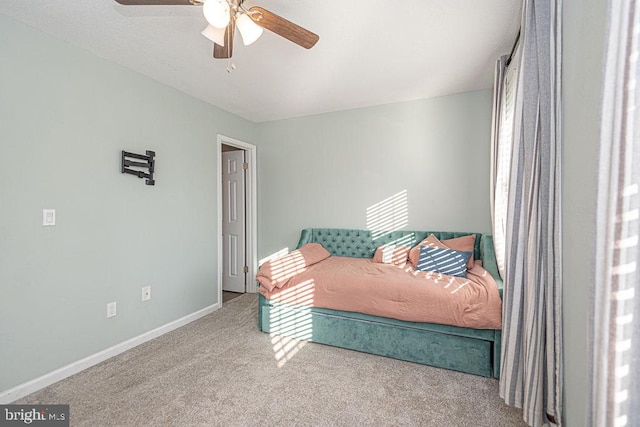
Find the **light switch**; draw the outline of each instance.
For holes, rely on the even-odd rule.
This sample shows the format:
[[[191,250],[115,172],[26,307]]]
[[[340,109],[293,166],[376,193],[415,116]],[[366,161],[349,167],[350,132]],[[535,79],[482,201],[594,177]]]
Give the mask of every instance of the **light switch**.
[[[43,226],[55,226],[55,209],[43,209]]]

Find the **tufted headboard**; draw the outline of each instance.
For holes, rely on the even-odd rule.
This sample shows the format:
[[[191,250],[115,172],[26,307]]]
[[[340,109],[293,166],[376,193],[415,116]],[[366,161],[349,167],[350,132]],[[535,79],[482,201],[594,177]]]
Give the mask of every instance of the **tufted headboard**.
[[[414,246],[432,233],[440,240],[444,240],[472,234],[477,234],[474,250],[474,257],[481,258],[480,245],[482,233],[458,232],[412,231],[403,230],[391,232],[351,229],[316,228],[303,229],[298,244],[298,248],[307,243],[320,243],[331,255],[361,258],[372,258],[377,247],[385,244],[392,243],[397,245]]]
[[[377,247],[385,244],[392,243],[399,245],[414,246],[432,233],[440,240],[444,240],[472,234],[476,234],[474,250],[474,258],[483,260],[483,266],[495,278],[502,297],[502,281],[498,272],[492,236],[488,234],[465,232],[411,231],[406,230],[394,231],[378,231],[355,229],[318,228],[308,228],[302,230],[297,249],[308,243],[320,243],[332,256],[340,256],[362,258],[372,258]]]

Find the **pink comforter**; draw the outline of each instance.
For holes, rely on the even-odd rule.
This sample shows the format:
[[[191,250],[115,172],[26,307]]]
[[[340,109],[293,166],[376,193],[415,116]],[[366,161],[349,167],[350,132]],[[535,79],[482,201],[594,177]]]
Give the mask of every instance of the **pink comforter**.
[[[258,291],[271,300],[308,306],[355,312],[407,321],[435,323],[480,329],[501,329],[501,301],[495,281],[482,266],[482,261],[476,261],[474,266],[467,271],[467,279],[428,272],[416,271],[409,265],[402,267],[389,264],[375,263],[370,259],[333,256],[306,267],[285,281],[280,288],[275,287],[271,290],[261,285]],[[265,280],[258,274],[258,281]]]

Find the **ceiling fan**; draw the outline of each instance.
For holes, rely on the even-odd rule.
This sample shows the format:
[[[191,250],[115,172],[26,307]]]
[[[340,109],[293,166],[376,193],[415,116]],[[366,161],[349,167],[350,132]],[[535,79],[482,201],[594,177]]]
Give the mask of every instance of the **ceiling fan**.
[[[313,47],[319,39],[318,35],[263,8],[255,6],[248,9],[243,6],[244,0],[115,0],[120,4],[130,6],[165,5],[185,5],[202,6],[204,15],[209,25],[201,32],[205,37],[214,42],[213,57],[221,59],[227,59],[232,57],[234,34],[237,27],[246,46],[254,42],[262,35],[263,27],[307,49]]]

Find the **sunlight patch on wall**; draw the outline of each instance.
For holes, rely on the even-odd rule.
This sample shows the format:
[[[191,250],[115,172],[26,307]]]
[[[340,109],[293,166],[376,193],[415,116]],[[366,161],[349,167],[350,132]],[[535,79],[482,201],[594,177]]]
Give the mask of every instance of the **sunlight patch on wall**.
[[[406,189],[371,206],[366,209],[366,225],[367,229],[372,231],[372,236],[374,240],[391,231],[396,231],[408,226],[408,194]]]
[[[272,296],[272,300],[277,301],[271,309],[270,321],[271,341],[278,368],[282,367],[294,357],[312,336],[313,327],[310,307],[313,305],[314,289],[314,279],[309,279],[291,288],[285,289]]]

